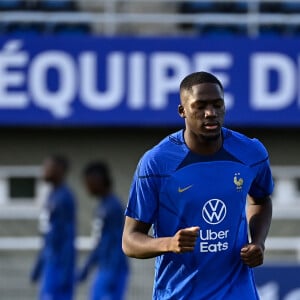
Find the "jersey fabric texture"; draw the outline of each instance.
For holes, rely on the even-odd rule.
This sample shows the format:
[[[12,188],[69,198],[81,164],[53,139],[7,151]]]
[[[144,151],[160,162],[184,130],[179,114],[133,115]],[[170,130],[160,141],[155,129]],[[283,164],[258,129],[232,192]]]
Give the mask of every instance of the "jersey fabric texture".
[[[40,299],[67,300],[73,299],[74,276],[76,259],[75,241],[76,233],[76,200],[70,189],[65,185],[61,185],[51,191],[45,205],[44,210],[41,215],[40,229],[42,232],[44,245],[40,252],[31,276],[37,278],[41,275],[41,279]]]
[[[132,183],[125,215],[146,223],[153,224],[153,231],[154,237],[164,237],[173,236],[180,229],[193,226],[200,226],[199,236],[194,252],[181,254],[169,253],[157,257],[155,265],[155,277],[153,295],[153,299],[192,300],[234,300],[238,299],[249,300],[258,299],[252,271],[240,260],[240,250],[248,242],[246,214],[245,210],[247,194],[257,198],[261,198],[271,194],[273,189],[273,183],[269,163],[268,154],[262,143],[255,139],[251,139],[241,134],[222,127],[223,144],[220,150],[213,155],[201,155],[190,152],[183,139],[183,129],[167,137],[154,147],[144,154],[139,163]]]
[[[122,300],[124,297],[126,285],[129,269],[127,257],[123,253],[121,245],[123,224],[124,222],[124,209],[119,199],[115,195],[110,195],[99,200],[94,220],[93,233],[95,241],[95,246],[88,258],[83,268],[83,272],[88,272],[95,264],[97,267],[91,289],[90,296],[90,300],[99,300],[103,299],[118,300]]]

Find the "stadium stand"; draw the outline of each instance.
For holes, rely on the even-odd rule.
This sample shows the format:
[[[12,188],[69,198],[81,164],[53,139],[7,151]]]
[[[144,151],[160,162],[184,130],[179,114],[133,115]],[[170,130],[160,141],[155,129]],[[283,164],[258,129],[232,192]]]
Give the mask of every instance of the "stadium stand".
[[[35,23],[23,22],[25,23],[17,22],[10,22],[3,25],[3,33],[8,34],[14,36],[37,36],[41,35],[45,32],[45,28],[46,28],[44,23]]]
[[[63,11],[73,11],[77,10],[77,2],[73,0],[59,0],[61,1],[53,0],[43,0],[36,2],[37,6],[37,10],[38,9],[46,11],[56,11],[54,12]]]
[[[195,2],[197,1],[191,2],[186,1],[180,4],[179,5],[179,11],[183,13],[211,13],[215,12],[232,13],[246,13],[248,9],[248,7],[247,3],[243,2],[229,2],[225,1],[223,2],[203,1]]]
[[[270,1],[272,2],[260,2],[259,4],[259,8],[260,12],[273,13],[280,13],[282,10],[283,4],[280,2],[274,2]]]
[[[47,18],[38,22],[32,22],[28,20],[22,20],[22,16],[18,20],[14,20],[6,22],[2,22],[0,26],[0,30],[2,34],[7,34],[15,36],[30,36],[47,35],[60,34],[58,35],[67,34],[89,34],[91,31],[90,25],[87,23],[73,22],[75,23],[65,23],[62,19],[56,22],[48,22]],[[21,0],[0,0],[0,11],[7,12],[5,13],[22,11],[29,12],[33,12],[34,14],[49,13],[60,13],[67,12],[75,13],[78,9],[78,2],[73,0],[43,0],[37,1],[29,0],[31,1]]]
[[[289,13],[293,14],[298,13],[300,12],[300,3],[296,1],[283,1],[282,6],[282,8],[281,8],[284,13]]]
[[[72,24],[60,22],[58,23],[49,23],[46,25],[46,29],[44,32],[49,35],[49,34],[54,35],[79,35],[90,34],[91,30],[90,26],[88,24],[84,23],[78,23]]]
[[[203,26],[203,23],[197,25],[197,21],[192,24],[181,23],[181,29],[194,29],[197,33],[201,34],[224,35],[224,33],[228,35],[252,35],[254,32],[254,35],[273,36],[296,35],[298,32],[293,24],[288,24],[284,22],[284,15],[290,13],[295,14],[300,12],[300,4],[296,1],[251,1],[224,1],[208,2],[186,1],[179,4],[178,9],[179,12],[185,14],[211,14],[211,16],[219,17],[221,18],[227,14],[237,14],[241,17],[259,15],[260,17],[256,24],[247,24],[248,29],[235,22],[234,21],[234,16],[232,16],[233,21],[228,23],[225,20],[221,25],[212,23],[208,26]],[[255,30],[250,30],[252,26]]]
[[[127,1],[116,0],[112,1],[78,0],[65,0],[61,1],[55,0],[1,0],[0,5],[0,12],[6,12],[2,19],[15,23],[22,23],[21,29],[28,31],[23,22],[35,23],[44,22],[48,19],[55,19],[55,22],[62,24],[58,26],[57,33],[61,32],[60,28],[65,27],[65,33],[108,34],[169,34],[173,35],[180,34],[239,35],[244,35],[253,37],[260,34],[273,36],[274,35],[290,36],[299,34],[300,6],[300,1],[265,1],[261,0],[249,1],[226,1],[222,0],[208,1],[196,1],[192,0],[186,1],[172,1],[168,0],[160,1],[133,0]],[[66,23],[74,25],[80,23],[74,27],[65,26]],[[27,9],[21,14],[16,13],[21,9]],[[52,27],[45,26],[45,33]]]
[[[0,10],[3,11],[12,11],[21,10],[25,8],[26,7],[26,3],[25,0],[1,0],[0,3]]]
[[[201,36],[219,37],[220,36],[246,36],[247,34],[247,29],[244,25],[239,26],[233,25],[201,25],[196,28]]]

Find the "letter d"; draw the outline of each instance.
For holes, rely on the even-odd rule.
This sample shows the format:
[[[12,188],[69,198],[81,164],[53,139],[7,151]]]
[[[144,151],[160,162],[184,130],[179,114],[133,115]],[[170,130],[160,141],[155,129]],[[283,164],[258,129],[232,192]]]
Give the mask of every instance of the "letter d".
[[[258,53],[253,55],[251,62],[251,77],[250,100],[250,105],[256,110],[279,110],[288,107],[294,99],[296,87],[296,71],[292,60],[288,56],[277,53]],[[276,72],[278,75],[278,86],[275,91],[271,91],[268,89],[270,81],[269,75],[271,70]]]

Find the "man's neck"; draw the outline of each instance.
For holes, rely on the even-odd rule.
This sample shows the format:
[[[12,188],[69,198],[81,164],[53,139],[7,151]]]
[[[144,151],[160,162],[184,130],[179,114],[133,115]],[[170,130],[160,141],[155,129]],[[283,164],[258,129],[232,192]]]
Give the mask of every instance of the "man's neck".
[[[197,136],[192,134],[185,131],[184,136],[184,137],[186,144],[191,151],[202,155],[212,155],[219,151],[222,146],[223,141],[222,134],[218,137],[214,139],[208,138],[201,136]]]

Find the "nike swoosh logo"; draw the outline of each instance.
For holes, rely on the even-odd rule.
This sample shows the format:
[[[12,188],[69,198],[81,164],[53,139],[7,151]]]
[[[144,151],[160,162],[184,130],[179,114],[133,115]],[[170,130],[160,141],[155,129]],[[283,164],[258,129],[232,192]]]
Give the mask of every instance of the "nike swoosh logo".
[[[178,191],[180,193],[181,193],[191,188],[193,185],[190,185],[184,188],[180,188],[179,186]]]

